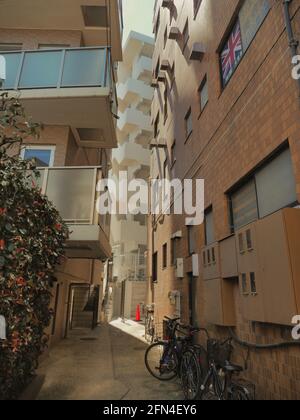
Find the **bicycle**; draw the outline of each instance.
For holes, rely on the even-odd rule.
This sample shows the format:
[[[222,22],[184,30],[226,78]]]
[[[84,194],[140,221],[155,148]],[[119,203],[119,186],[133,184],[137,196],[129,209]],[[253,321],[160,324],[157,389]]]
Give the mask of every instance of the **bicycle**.
[[[152,344],[154,342],[155,332],[154,315],[154,311],[153,307],[149,308],[149,307],[150,306],[146,307],[145,327],[145,339],[148,343]]]
[[[185,326],[179,323],[180,318],[170,319],[172,318],[165,317],[167,334],[164,339],[153,344],[148,348],[145,354],[145,364],[147,369],[152,376],[161,381],[169,381],[181,375],[181,364],[182,354],[192,343],[192,338],[196,330],[189,326]],[[188,335],[182,338],[177,336],[179,328],[188,330]]]
[[[208,339],[207,345],[207,349],[209,365],[209,369],[206,377],[200,387],[199,400],[238,400],[247,401],[255,399],[255,393],[251,392],[246,386],[232,380],[233,375],[238,375],[245,370],[240,366],[234,364],[229,361],[232,351],[232,337],[223,342],[216,340]]]

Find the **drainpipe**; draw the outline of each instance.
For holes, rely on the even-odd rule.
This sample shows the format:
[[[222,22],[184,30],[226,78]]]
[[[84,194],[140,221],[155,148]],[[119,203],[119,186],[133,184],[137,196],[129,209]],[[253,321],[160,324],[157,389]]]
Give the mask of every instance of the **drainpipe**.
[[[292,2],[292,0],[283,0],[286,29],[288,35],[290,50],[291,48],[291,53],[292,57],[294,57],[298,55],[298,51],[299,41],[295,40],[294,33],[292,25],[292,21],[290,13],[290,5]],[[300,98],[300,78],[298,78],[299,92],[299,100]]]

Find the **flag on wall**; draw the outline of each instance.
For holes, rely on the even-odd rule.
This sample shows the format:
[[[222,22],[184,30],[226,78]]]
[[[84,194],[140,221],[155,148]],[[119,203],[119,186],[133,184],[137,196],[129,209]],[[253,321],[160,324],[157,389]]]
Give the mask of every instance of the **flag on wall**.
[[[223,84],[226,85],[239,62],[243,54],[242,38],[241,34],[241,30],[239,21],[238,21],[230,35],[222,51],[221,56],[222,74],[223,80]]]

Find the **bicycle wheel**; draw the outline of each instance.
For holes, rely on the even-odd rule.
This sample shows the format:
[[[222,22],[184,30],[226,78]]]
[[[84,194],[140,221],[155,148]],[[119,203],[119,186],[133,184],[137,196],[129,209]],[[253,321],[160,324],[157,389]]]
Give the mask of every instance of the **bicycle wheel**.
[[[233,401],[250,401],[254,399],[251,395],[251,393],[244,387],[236,384],[232,384],[231,387],[229,395],[229,399]]]
[[[171,347],[169,343],[163,342],[158,342],[151,345],[147,350],[145,356],[145,364],[150,374],[157,379],[161,381],[169,381],[177,377],[178,365],[178,359],[175,350]]]
[[[186,349],[182,355],[180,371],[180,375],[182,387],[184,394],[186,400],[196,400],[199,394],[199,392],[202,381],[203,376],[201,367],[199,363],[198,358],[196,354],[193,349]]]

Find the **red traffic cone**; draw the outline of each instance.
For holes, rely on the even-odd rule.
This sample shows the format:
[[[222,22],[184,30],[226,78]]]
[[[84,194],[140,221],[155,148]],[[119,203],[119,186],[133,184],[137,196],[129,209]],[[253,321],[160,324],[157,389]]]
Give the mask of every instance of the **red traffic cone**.
[[[136,314],[136,322],[140,322],[141,320],[140,305],[137,305]]]

